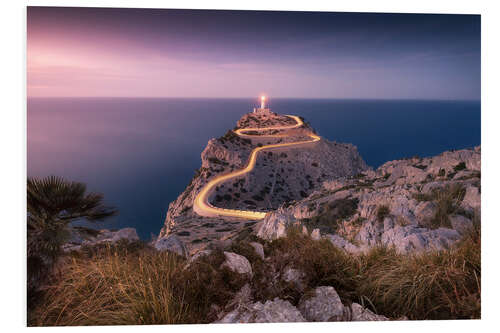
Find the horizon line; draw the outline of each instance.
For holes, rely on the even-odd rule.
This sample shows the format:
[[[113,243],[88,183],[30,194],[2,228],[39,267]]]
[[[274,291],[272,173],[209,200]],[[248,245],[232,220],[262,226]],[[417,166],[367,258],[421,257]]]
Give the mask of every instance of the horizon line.
[[[258,99],[259,95],[255,96],[249,97],[202,97],[164,96],[27,96],[26,99],[41,99],[45,98],[50,99],[122,99]],[[382,98],[360,97],[285,97],[281,96],[279,97],[270,97],[270,99],[297,99],[320,100],[383,100],[387,101],[396,100],[410,100],[417,101],[415,100],[430,101],[428,100],[437,101],[471,101],[480,102],[481,98],[476,99],[472,98],[467,99],[453,98],[423,98],[419,97],[411,98]]]

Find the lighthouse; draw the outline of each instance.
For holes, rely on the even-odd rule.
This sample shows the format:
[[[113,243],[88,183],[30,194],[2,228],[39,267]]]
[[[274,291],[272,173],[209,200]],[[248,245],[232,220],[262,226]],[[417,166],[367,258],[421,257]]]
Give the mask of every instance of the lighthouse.
[[[254,108],[254,113],[268,113],[271,111],[270,108],[266,107],[266,105],[267,97],[264,95],[263,94],[260,98],[261,101],[260,108]]]

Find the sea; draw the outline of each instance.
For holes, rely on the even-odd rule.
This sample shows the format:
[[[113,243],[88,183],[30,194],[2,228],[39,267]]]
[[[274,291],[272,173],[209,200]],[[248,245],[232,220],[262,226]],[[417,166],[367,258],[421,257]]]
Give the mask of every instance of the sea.
[[[169,204],[185,189],[201,162],[200,155],[210,138],[221,136],[234,127],[241,116],[251,111],[258,101],[254,99],[117,98],[29,98],[27,102],[27,177],[61,176],[69,180],[87,183],[87,191],[103,193],[105,204],[118,208],[118,216],[91,226],[101,229],[136,228],[141,239],[148,240],[158,234],[163,225]],[[273,112],[303,116],[319,134],[329,140],[355,144],[368,165],[375,169],[387,161],[416,156],[424,157],[438,154],[446,150],[461,149],[481,145],[481,101],[392,100],[302,99],[272,99],[270,105]]]

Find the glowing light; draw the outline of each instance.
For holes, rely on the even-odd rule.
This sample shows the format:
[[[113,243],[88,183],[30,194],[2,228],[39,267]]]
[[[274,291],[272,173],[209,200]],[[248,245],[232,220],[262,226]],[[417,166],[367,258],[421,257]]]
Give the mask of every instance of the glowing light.
[[[266,212],[251,211],[245,210],[227,209],[216,207],[208,202],[209,196],[216,186],[230,179],[241,176],[253,170],[256,163],[257,154],[261,151],[268,149],[274,149],[284,147],[296,146],[315,142],[320,140],[321,138],[313,133],[307,133],[311,140],[266,145],[253,149],[250,155],[249,159],[245,168],[216,177],[207,183],[196,196],[193,206],[193,210],[199,215],[204,216],[225,216],[236,217],[254,220],[262,219],[266,216]],[[303,125],[302,121],[299,117],[291,115],[286,115],[296,121],[296,125],[284,126],[280,126],[261,128],[249,128],[239,129],[233,132],[241,137],[250,137],[254,135],[244,134],[244,132],[255,131],[263,131],[276,129],[280,130],[297,128]],[[262,135],[261,137],[279,137],[284,135]],[[264,99],[263,95],[261,98]]]

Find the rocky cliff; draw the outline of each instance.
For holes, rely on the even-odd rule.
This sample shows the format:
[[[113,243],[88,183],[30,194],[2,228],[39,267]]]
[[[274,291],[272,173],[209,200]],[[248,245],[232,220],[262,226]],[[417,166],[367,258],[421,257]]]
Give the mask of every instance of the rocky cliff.
[[[335,245],[351,253],[365,252],[375,246],[383,245],[394,248],[400,253],[418,252],[448,248],[475,224],[480,222],[481,164],[481,147],[469,149],[445,152],[435,157],[407,159],[387,162],[375,171],[367,170],[353,177],[341,177],[323,182],[322,186],[307,197],[286,208],[282,208],[268,215],[259,225],[257,229],[259,237],[270,240],[283,237],[288,227],[295,225],[303,228],[303,232],[317,239],[326,238]]]
[[[355,176],[363,171],[367,171],[368,167],[359,154],[356,147],[350,144],[332,142],[325,139],[307,146],[259,152],[255,169],[249,174],[220,185],[212,196],[212,203],[218,207],[262,211],[273,211],[284,205],[286,206],[304,199],[322,187],[324,182],[343,177]],[[252,150],[261,145],[299,140],[304,136],[305,131],[314,131],[306,122],[302,127],[288,131],[286,135],[274,137],[240,137],[231,130],[221,137],[209,140],[208,144],[201,154],[201,168],[196,171],[195,175],[186,189],[168,208],[165,224],[160,233],[159,238],[174,234],[181,238],[188,247],[195,249],[213,241],[227,238],[242,228],[254,225],[256,221],[241,220],[236,218],[210,218],[198,216],[193,210],[193,203],[196,195],[207,182],[220,174],[243,168],[246,164]],[[264,114],[246,114],[238,122],[234,130],[241,128],[283,126],[294,124],[293,119],[272,112]],[[272,135],[278,134],[277,129],[259,134]]]

